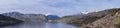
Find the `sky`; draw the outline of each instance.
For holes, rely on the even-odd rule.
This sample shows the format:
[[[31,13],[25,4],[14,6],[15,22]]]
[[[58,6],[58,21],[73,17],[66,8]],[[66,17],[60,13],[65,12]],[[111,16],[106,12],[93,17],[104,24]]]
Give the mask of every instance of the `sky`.
[[[0,13],[13,12],[18,12],[30,14],[32,13],[37,14],[42,14],[49,15],[50,14],[57,15],[61,16],[70,15],[81,13],[86,13],[90,12],[99,11],[112,8],[119,8],[120,6],[120,1],[119,3],[120,0],[0,0]]]

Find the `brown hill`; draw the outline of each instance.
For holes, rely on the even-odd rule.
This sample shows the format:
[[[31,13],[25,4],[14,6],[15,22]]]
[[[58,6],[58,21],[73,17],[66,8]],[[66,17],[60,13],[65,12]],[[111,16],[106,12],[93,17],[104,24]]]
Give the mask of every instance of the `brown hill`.
[[[114,9],[109,9],[102,11],[89,13],[81,16],[76,17],[72,17],[62,18],[60,21],[67,23],[72,25],[81,26],[81,28],[118,28],[116,27],[120,25],[115,26],[117,25],[115,24],[120,24],[119,22],[120,22],[118,19],[119,19],[120,15],[120,8],[112,8]],[[67,20],[69,21],[66,21]]]

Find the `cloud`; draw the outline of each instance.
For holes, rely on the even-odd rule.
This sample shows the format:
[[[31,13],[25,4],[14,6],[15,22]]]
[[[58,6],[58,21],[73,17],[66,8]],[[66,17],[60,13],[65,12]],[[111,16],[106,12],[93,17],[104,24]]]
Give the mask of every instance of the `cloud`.
[[[60,16],[69,15],[75,14],[81,12],[90,12],[103,10],[109,8],[119,8],[120,7],[120,3],[119,2],[120,0],[4,0],[0,0],[0,11],[1,9],[0,13],[7,12],[16,11],[26,13],[37,13],[46,14],[50,13],[55,14]]]

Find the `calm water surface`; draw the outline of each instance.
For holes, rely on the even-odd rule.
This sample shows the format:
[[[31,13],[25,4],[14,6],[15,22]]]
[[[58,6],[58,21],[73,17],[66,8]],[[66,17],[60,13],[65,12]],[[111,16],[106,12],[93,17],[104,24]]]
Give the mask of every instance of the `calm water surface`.
[[[1,27],[2,28],[76,28],[76,26],[69,25],[64,23],[50,23],[38,24],[31,24],[23,23],[23,24],[11,26]]]

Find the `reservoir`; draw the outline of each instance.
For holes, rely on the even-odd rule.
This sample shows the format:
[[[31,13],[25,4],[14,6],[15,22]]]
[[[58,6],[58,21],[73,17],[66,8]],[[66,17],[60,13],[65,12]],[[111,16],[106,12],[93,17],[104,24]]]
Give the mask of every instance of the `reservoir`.
[[[38,23],[34,24],[30,24],[24,23],[22,24],[10,26],[0,27],[3,28],[76,28],[76,26],[70,25],[63,23],[49,23],[37,24]]]

